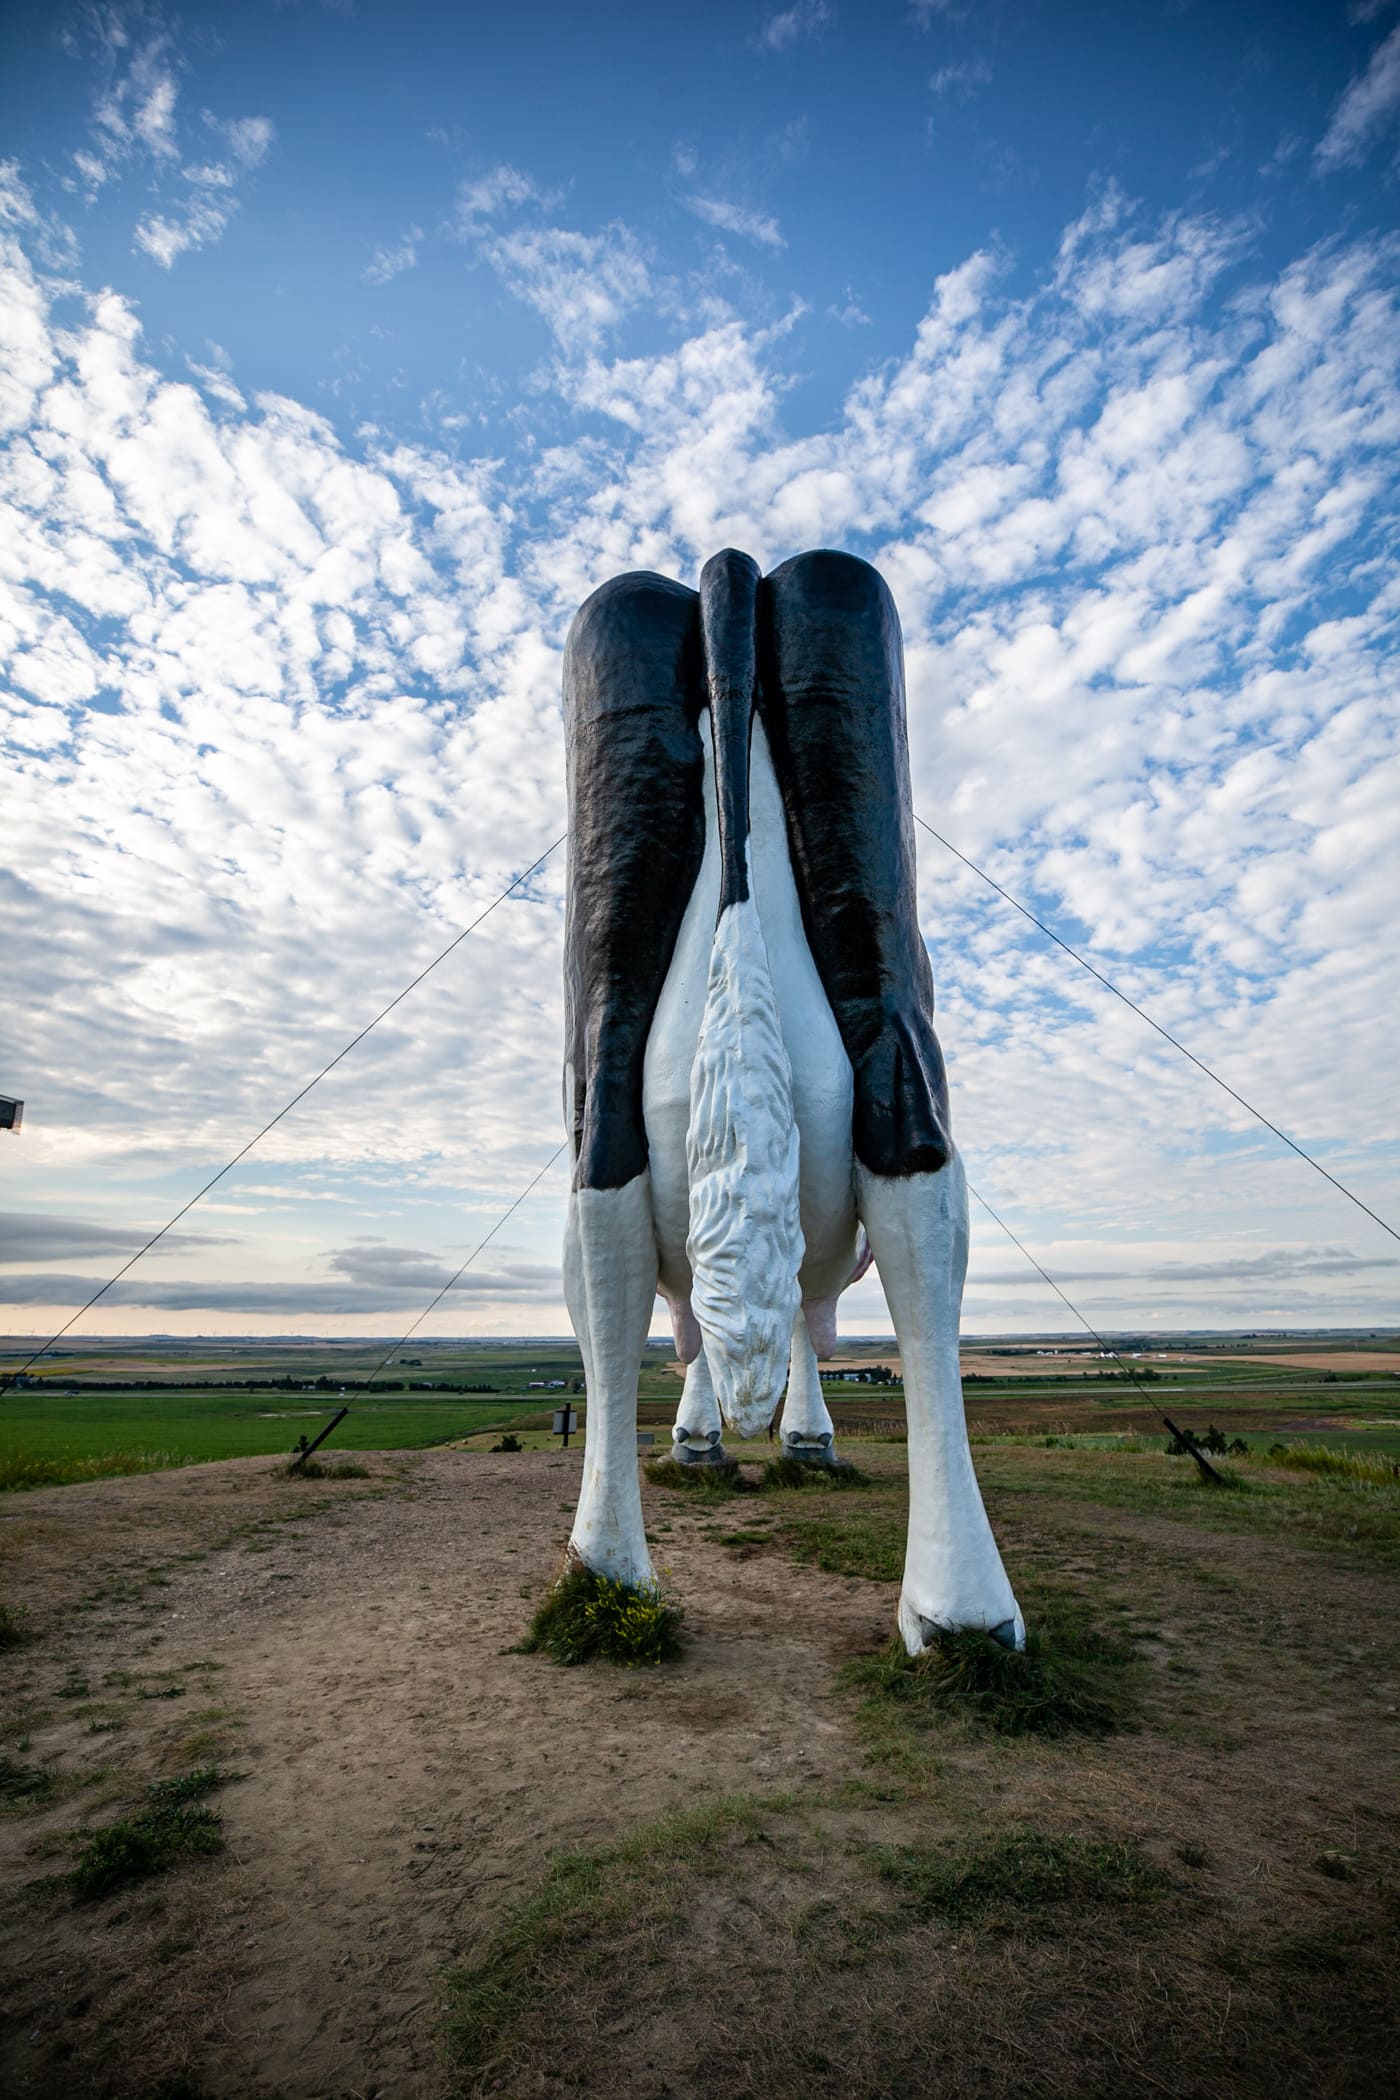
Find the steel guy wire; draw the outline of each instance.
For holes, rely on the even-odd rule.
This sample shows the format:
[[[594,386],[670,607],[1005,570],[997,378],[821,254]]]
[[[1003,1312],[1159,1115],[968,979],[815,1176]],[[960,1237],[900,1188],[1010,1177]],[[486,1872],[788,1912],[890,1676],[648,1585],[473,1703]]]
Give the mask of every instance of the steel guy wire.
[[[457,935],[266,1123],[261,1129],[148,1239],[18,1370],[0,1377],[0,1390],[21,1376],[51,1348],[191,1210],[347,1056],[504,901],[536,872],[564,841],[565,832],[548,847]]]

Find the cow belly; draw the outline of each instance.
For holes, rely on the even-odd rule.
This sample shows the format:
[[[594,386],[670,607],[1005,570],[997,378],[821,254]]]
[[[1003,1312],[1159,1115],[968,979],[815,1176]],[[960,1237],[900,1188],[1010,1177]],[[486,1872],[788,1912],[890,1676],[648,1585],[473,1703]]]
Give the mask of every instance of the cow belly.
[[[750,771],[750,880],[761,923],[793,1080],[794,1109],[799,1135],[801,1221],[806,1250],[801,1276],[804,1299],[835,1296],[851,1272],[856,1235],[851,1144],[853,1083],[851,1067],[807,943],[790,864],[782,804],[762,725],[754,721]],[[652,1025],[645,1057],[643,1099],[662,1286],[672,1298],[688,1299],[691,1279],[685,1248],[688,1226],[687,1135],[690,1075],[703,1014],[718,903],[720,874],[712,750],[707,716],[700,725],[705,746],[705,850],[702,868],[686,912]]]

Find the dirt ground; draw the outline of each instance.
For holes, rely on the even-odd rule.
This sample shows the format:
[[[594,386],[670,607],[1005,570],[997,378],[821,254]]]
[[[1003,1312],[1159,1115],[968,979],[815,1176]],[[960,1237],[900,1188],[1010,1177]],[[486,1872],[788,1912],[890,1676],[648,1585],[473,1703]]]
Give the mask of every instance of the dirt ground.
[[[1151,1636],[1157,1718],[1140,1733],[1066,1753],[953,1744],[913,1783],[873,1784],[838,1664],[883,1642],[893,1619],[893,1585],[796,1562],[789,1550],[723,1542],[714,1512],[677,1493],[646,1491],[658,1565],[687,1610],[688,1647],[680,1665],[651,1671],[569,1670],[511,1651],[566,1538],[580,1454],[441,1451],[365,1458],[371,1477],[291,1482],[263,1458],[17,1495],[0,1505],[0,1595],[27,1608],[34,1638],[0,1656],[12,1752],[89,1780],[49,1806],[0,1821],[0,2086],[16,2099],[442,2100],[443,1965],[478,1949],[560,1849],[604,1845],[665,1813],[733,1794],[826,1803],[806,1839],[808,1867],[855,1916],[860,1849],[918,1828],[998,1827],[1013,1810],[1140,1836],[1165,1867],[1199,1852],[1190,1899],[1218,1935],[1359,1932],[1396,1864],[1393,1821],[1397,1675],[1393,1593],[1360,1559],[1310,1561],[1300,1582],[1295,1548],[1044,1495],[1007,1470],[990,1491],[1010,1566],[1103,1582]],[[242,1776],[218,1795],[229,1850],[92,1905],[78,1905],[56,1879],[72,1858],[73,1833],[109,1819],[149,1781],[211,1756]],[[762,2093],[758,2073],[706,2073],[705,2048],[670,2002],[662,2023],[630,1971],[614,1986],[636,2016],[610,2015],[603,2090],[620,2095]],[[1013,2009],[1028,1973],[1086,2003],[1084,1974],[1062,1986],[1017,1943],[994,1975],[990,2092],[1076,2091],[1036,2081],[1036,2030]],[[1227,2034],[1266,1986],[1228,1962],[1161,2011],[1228,2058]],[[1102,2079],[1081,2090],[1221,2095],[1255,2089],[1224,2074],[1147,2073],[1142,2036],[1111,2042]],[[1370,2094],[1367,2028],[1356,2060],[1330,2042],[1299,2041],[1299,2093]],[[975,1935],[903,1943],[937,1995],[953,1990]],[[483,2088],[530,2096],[574,2089],[558,2066]],[[758,1879],[737,1901],[752,1922],[766,1866],[744,1863]],[[677,2058],[664,2079],[653,2065],[663,2029]],[[992,1978],[985,1947],[965,1976]]]
[[[173,1940],[191,1944],[163,1966],[185,2012],[201,2090],[217,2096],[385,2094],[412,2100],[438,2091],[437,1968],[470,1934],[475,1917],[541,1867],[554,1847],[586,1843],[701,1796],[763,1785],[822,1786],[850,1755],[830,1683],[832,1656],[886,1632],[889,1607],[880,1586],[802,1575],[775,1559],[742,1560],[696,1541],[684,1516],[661,1558],[678,1593],[701,1602],[683,1672],[568,1671],[510,1652],[566,1538],[581,1457],[436,1452],[371,1462],[376,1480],[289,1482],[261,1458],[31,1493],[0,1507],[0,1577],[46,1635],[5,1659],[12,1699],[42,1714],[25,1755],[145,1777],[178,1768],[194,1714],[223,1708],[227,1722],[196,1724],[245,1779],[220,1796],[231,1857],[110,1905],[94,1951],[91,1914],[39,1899],[7,1910],[1,1933],[8,2032],[0,2060],[11,2095],[60,2095],[104,2074],[103,2030]],[[75,1676],[96,1692],[112,1669],[191,1686],[181,1699],[108,1694],[113,1730],[96,1734],[59,1694]],[[0,1826],[0,1882],[11,1891],[34,1875],[25,1852],[76,1820],[74,1803]],[[150,2046],[168,2049],[165,2021]]]

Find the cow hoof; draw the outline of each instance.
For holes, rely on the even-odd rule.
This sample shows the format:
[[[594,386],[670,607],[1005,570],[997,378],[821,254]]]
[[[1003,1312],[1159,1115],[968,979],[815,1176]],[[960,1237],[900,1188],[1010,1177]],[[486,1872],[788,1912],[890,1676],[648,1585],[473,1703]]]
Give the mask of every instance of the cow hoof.
[[[956,1632],[979,1631],[1002,1647],[1014,1652],[1022,1650],[1025,1644],[1025,1627],[1019,1613],[990,1626],[959,1625],[930,1618],[918,1612],[901,1612],[901,1629],[904,1633],[908,1652],[915,1656],[932,1648]],[[917,1645],[908,1635],[917,1628]]]
[[[782,1439],[782,1456],[805,1466],[846,1474],[854,1470],[849,1462],[838,1456],[832,1435],[827,1433],[816,1436],[805,1436],[798,1432],[786,1432]]]
[[[678,1425],[672,1429],[672,1456],[675,1462],[684,1466],[733,1467],[737,1464],[724,1450],[720,1431],[689,1431]]]

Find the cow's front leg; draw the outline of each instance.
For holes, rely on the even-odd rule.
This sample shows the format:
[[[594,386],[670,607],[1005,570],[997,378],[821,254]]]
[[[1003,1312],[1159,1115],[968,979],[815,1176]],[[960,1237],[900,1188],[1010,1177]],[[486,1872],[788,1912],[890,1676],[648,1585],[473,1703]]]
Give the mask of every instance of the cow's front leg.
[[[584,1359],[587,1393],[583,1480],[570,1543],[570,1557],[599,1573],[636,1587],[654,1581],[642,1517],[636,1437],[636,1408],[638,1376],[656,1292],[658,1265],[648,1173],[644,1171],[618,1189],[577,1188],[570,1195],[563,1261],[565,1298]]]
[[[983,1506],[967,1440],[958,1355],[959,1320],[968,1249],[967,1185],[956,1153],[940,1171],[887,1178],[856,1167],[857,1205],[869,1239],[901,1348],[907,1416],[910,1512],[899,1624],[909,1654],[918,1654],[942,1632],[979,1628],[1011,1647],[1024,1645],[1024,1625]]]
[[[722,1419],[702,1345],[687,1367],[682,1397],[672,1431],[672,1456],[677,1463],[689,1466],[699,1465],[724,1466],[731,1464],[722,1443]]]
[[[783,1454],[805,1465],[839,1467],[834,1440],[834,1425],[824,1398],[817,1359],[805,1313],[800,1309],[793,1326],[787,1391],[780,1424],[780,1436]]]

